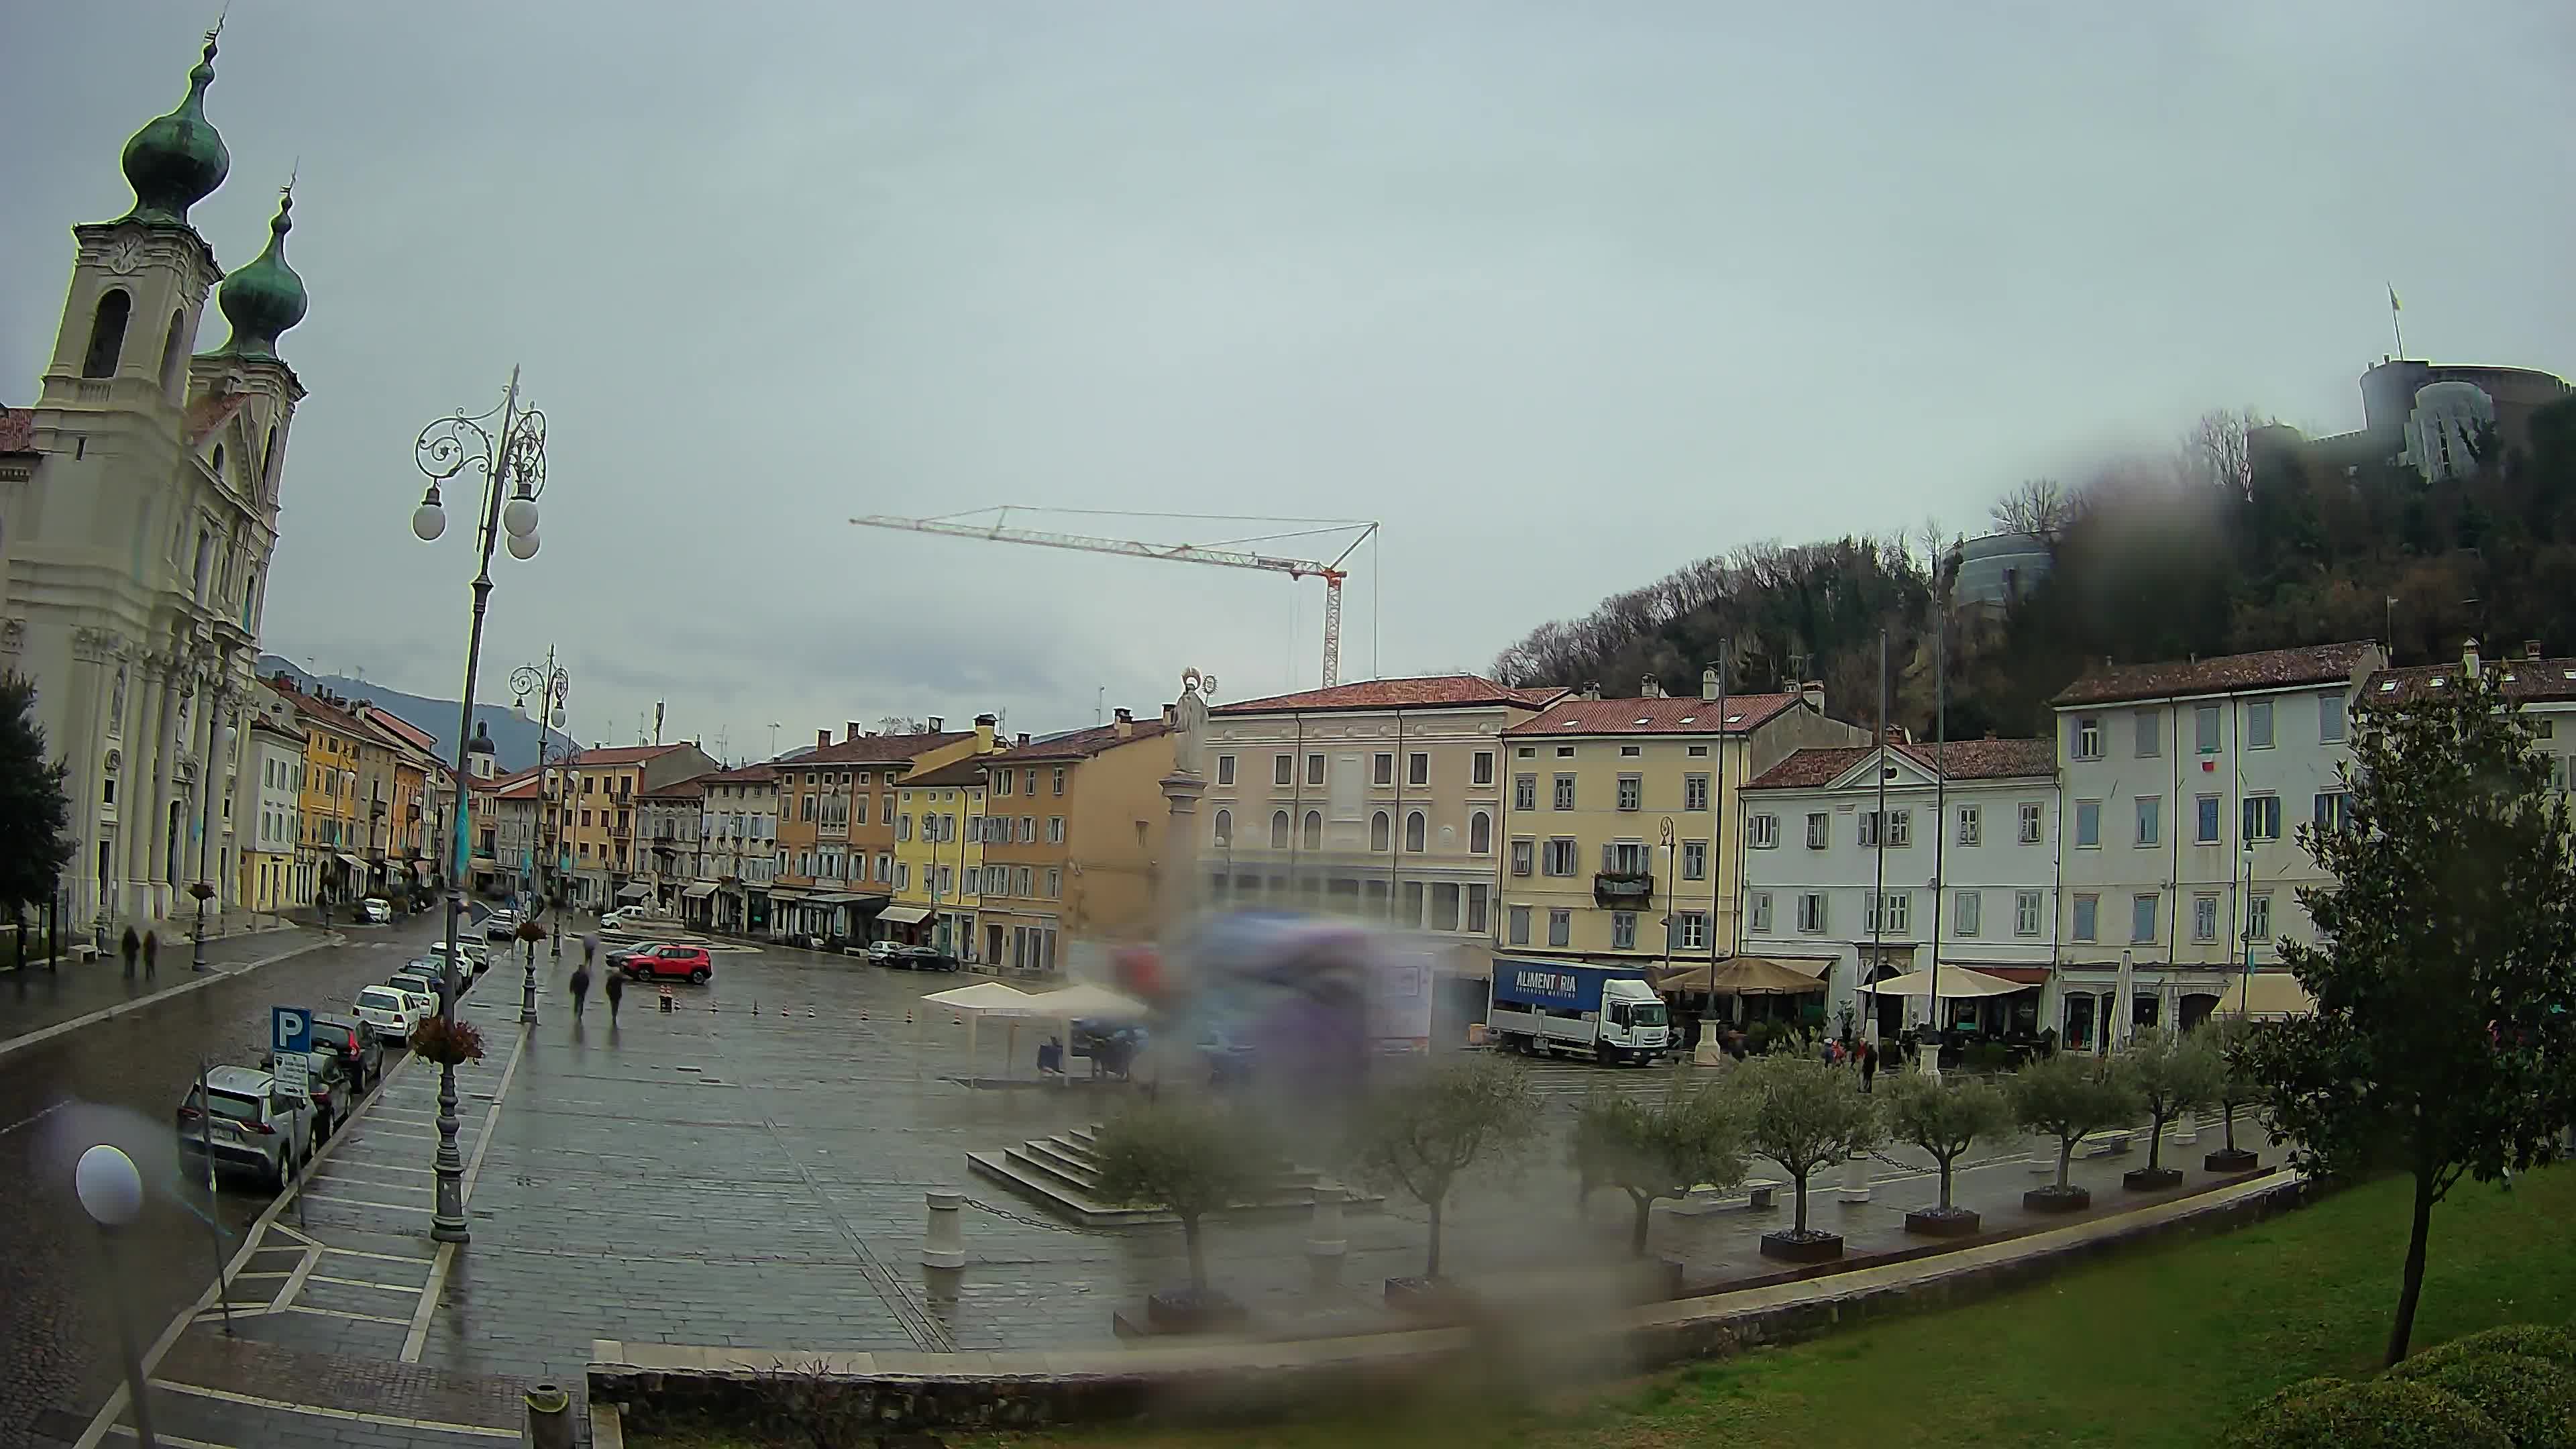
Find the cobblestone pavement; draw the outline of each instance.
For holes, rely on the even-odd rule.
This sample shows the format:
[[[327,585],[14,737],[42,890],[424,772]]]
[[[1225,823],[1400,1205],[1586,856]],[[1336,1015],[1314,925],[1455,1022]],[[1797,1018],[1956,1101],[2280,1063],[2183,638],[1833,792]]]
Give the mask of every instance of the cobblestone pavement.
[[[265,1049],[271,1005],[345,1006],[359,986],[382,979],[433,937],[435,917],[373,932],[170,995],[169,988],[190,979],[184,958],[164,959],[158,982],[166,994],[135,1009],[0,1054],[0,1232],[7,1236],[0,1269],[0,1445],[73,1439],[118,1382],[112,1288],[122,1288],[144,1343],[196,1299],[213,1278],[218,1252],[202,1181],[181,1183],[171,1113],[193,1080],[199,1056],[216,1064],[255,1062]],[[111,1275],[98,1238],[70,1190],[72,1165],[82,1149],[111,1140],[133,1155],[151,1188],[143,1216],[124,1236]],[[213,1206],[226,1254],[269,1198],[248,1183],[227,1179]],[[209,958],[226,949],[233,965],[300,944],[303,937],[275,933],[209,944]],[[22,1018],[0,1014],[0,1029],[16,1030]],[[122,968],[109,965],[119,998]],[[0,982],[0,1008],[13,988]]]
[[[6,1054],[11,1043],[53,1027],[134,1002],[155,999],[183,989],[206,976],[192,971],[189,944],[185,939],[164,947],[157,970],[147,976],[138,963],[134,977],[126,977],[121,959],[110,955],[83,963],[65,962],[51,970],[41,966],[0,973],[0,1054]],[[287,927],[209,939],[205,947],[210,974],[256,970],[291,953],[317,945],[329,939],[316,931]]]

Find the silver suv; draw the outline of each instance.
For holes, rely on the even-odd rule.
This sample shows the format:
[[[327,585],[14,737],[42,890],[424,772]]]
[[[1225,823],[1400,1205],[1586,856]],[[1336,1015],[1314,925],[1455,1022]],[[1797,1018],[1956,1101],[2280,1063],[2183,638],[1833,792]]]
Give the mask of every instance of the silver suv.
[[[209,1151],[218,1170],[248,1171],[278,1189],[311,1157],[314,1145],[314,1105],[306,1098],[286,1094],[269,1071],[225,1065],[208,1071],[206,1100],[192,1084],[175,1114],[183,1167],[202,1173]]]

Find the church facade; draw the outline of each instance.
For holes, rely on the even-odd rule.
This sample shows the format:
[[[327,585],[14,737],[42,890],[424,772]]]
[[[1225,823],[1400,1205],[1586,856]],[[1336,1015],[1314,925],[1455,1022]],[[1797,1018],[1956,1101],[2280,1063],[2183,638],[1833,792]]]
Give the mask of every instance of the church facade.
[[[189,887],[204,879],[229,903],[246,899],[238,861],[257,819],[239,820],[253,674],[288,440],[304,388],[277,345],[306,312],[305,288],[284,257],[293,198],[282,196],[264,252],[227,276],[187,213],[224,181],[231,159],[204,109],[217,48],[211,35],[178,109],[147,123],[124,147],[121,164],[136,201],[122,218],[73,227],[76,250],[56,344],[33,407],[0,412],[0,666],[32,679],[49,750],[65,762],[77,854],[62,879],[64,920],[108,926],[186,918],[196,908]],[[220,347],[197,351],[210,299],[230,329]]]

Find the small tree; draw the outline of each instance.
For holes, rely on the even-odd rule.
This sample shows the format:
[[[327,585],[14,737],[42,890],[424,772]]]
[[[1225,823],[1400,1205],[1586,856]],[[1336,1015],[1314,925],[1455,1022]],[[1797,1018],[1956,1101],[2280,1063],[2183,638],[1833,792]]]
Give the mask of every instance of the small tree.
[[[1953,1175],[1955,1163],[1977,1140],[2001,1134],[2013,1124],[2013,1113],[2002,1089],[1989,1082],[1963,1078],[1935,1077],[1920,1072],[1900,1072],[1884,1077],[1877,1088],[1890,1138],[1918,1147],[1935,1159],[1939,1175],[1938,1214],[1953,1214]]]
[[[1615,1185],[1628,1192],[1634,1209],[1630,1249],[1640,1257],[1646,1252],[1653,1203],[1660,1198],[1680,1198],[1702,1184],[1728,1190],[1742,1182],[1746,1166],[1741,1122],[1726,1099],[1714,1088],[1702,1087],[1649,1103],[1621,1093],[1587,1099],[1574,1126],[1573,1156],[1583,1182]]]
[[[2222,1088],[2225,1067],[2202,1036],[2158,1029],[2136,1039],[2123,1055],[2132,1085],[2151,1121],[2148,1173],[2161,1171],[2160,1153],[2165,1126],[2187,1113],[2216,1100]]]
[[[2261,1100],[2261,1084],[2244,1069],[2243,1061],[2260,1026],[2244,1016],[2215,1017],[2198,1030],[2208,1051],[2218,1064],[2215,1104],[2221,1110],[2224,1150],[2232,1155],[2239,1151],[2233,1132],[2238,1111]]]
[[[1257,1186],[1260,1156],[1250,1147],[1242,1123],[1231,1114],[1194,1101],[1167,1098],[1135,1106],[1104,1125],[1095,1138],[1100,1193],[1114,1202],[1162,1205],[1180,1220],[1187,1249],[1192,1295],[1205,1296],[1208,1287],[1202,1237],[1203,1216],[1229,1207]]]
[[[2121,1059],[2101,1059],[2078,1053],[2062,1052],[2030,1063],[2013,1076],[2007,1091],[2015,1120],[2028,1129],[2056,1138],[2058,1149],[2053,1191],[2062,1195],[2070,1191],[2069,1172],[2074,1144],[2088,1133],[2132,1120],[2144,1105]]]
[[[50,899],[62,870],[70,863],[75,847],[69,833],[69,803],[65,792],[66,762],[48,759],[44,733],[33,717],[37,686],[30,680],[13,672],[0,675],[0,905],[14,916],[32,904]]]
[[[1371,1091],[1354,1120],[1351,1153],[1357,1175],[1380,1185],[1398,1187],[1424,1205],[1430,1217],[1426,1277],[1437,1278],[1441,1272],[1444,1206],[1458,1178],[1481,1158],[1517,1147],[1531,1132],[1540,1109],[1521,1069],[1495,1056],[1456,1057],[1422,1074],[1402,1076]]]
[[[2302,1169],[2346,1176],[2389,1167],[2414,1178],[2409,1240],[2385,1361],[2404,1358],[2423,1280],[2432,1209],[2463,1176],[2491,1181],[2538,1158],[2570,1116],[2570,1079],[2576,1069],[2576,862],[2567,800],[2549,789],[2549,761],[2496,682],[2455,670],[2449,683],[2360,708],[2340,828],[2301,828],[2301,841],[2331,884],[2297,892],[2322,944],[2283,943],[2282,954],[2317,1004],[2312,1015],[2265,1026],[2237,1053],[2240,1065],[2263,1084],[2262,1112]]]
[[[1793,1183],[1795,1204],[1792,1240],[1808,1237],[1808,1184],[1813,1172],[1875,1146],[1884,1137],[1874,1099],[1859,1092],[1858,1075],[1804,1056],[1776,1053],[1748,1061],[1726,1076],[1727,1090],[1739,1097],[1750,1150],[1778,1165]]]

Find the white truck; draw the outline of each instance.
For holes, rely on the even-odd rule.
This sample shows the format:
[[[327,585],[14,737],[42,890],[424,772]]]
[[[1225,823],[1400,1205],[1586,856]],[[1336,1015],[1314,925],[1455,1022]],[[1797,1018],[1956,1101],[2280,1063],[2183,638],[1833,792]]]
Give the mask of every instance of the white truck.
[[[1677,1047],[1664,1004],[1638,969],[1497,954],[1493,960],[1486,1028],[1503,1047],[1529,1053],[1567,1053],[1587,1055],[1604,1064],[1653,1062]]]

